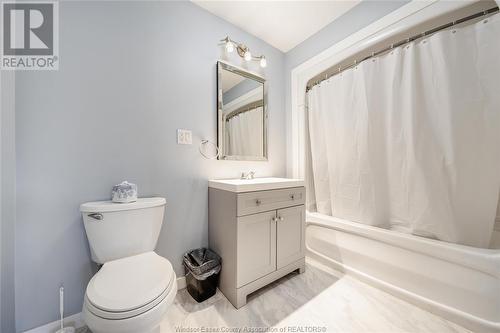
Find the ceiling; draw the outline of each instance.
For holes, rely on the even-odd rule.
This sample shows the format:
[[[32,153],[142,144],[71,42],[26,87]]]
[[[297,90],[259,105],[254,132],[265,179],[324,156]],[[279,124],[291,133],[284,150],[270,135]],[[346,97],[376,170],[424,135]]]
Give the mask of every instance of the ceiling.
[[[245,79],[243,76],[233,73],[229,71],[223,71],[223,75],[224,79],[222,81],[222,92],[226,92],[241,82]]]
[[[225,20],[256,36],[284,52],[288,51],[354,7],[360,0],[301,1],[208,1],[192,0],[192,2]]]

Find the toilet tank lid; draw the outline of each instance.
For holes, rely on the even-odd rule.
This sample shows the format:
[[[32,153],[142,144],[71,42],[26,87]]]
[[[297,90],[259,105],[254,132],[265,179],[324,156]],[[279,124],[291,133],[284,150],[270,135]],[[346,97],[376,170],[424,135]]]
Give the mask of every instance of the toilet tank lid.
[[[150,198],[138,198],[137,201],[129,203],[117,203],[110,201],[101,201],[89,202],[81,204],[80,209],[81,212],[110,212],[139,209],[150,208],[158,206],[162,206],[166,204],[165,198],[157,197],[152,197]]]

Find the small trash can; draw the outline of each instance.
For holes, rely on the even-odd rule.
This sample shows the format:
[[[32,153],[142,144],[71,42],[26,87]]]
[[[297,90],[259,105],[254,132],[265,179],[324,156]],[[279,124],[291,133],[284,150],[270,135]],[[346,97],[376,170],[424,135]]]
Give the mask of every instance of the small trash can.
[[[214,295],[218,284],[221,267],[221,259],[219,255],[209,249],[203,248],[199,248],[186,252],[183,257],[183,261],[185,269],[187,289],[191,296],[198,302],[202,302]]]

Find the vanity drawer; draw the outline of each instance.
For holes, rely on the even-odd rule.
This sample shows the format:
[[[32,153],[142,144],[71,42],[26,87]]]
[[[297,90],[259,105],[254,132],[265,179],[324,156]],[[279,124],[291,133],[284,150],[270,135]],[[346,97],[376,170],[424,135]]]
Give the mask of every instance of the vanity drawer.
[[[253,192],[241,193],[237,195],[237,216],[241,216],[263,212],[278,209],[297,205],[301,205],[305,203],[305,187],[296,187],[284,189]]]

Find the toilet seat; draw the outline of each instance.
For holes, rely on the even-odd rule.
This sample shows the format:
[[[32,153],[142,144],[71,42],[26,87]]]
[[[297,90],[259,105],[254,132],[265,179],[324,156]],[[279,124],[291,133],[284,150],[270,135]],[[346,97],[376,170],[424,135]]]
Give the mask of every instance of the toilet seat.
[[[111,261],[103,265],[101,269],[91,280],[88,285],[85,298],[85,306],[92,313],[100,318],[114,320],[125,319],[137,316],[150,310],[162,302],[175,284],[175,274],[169,261],[153,252],[148,252],[138,255]]]

